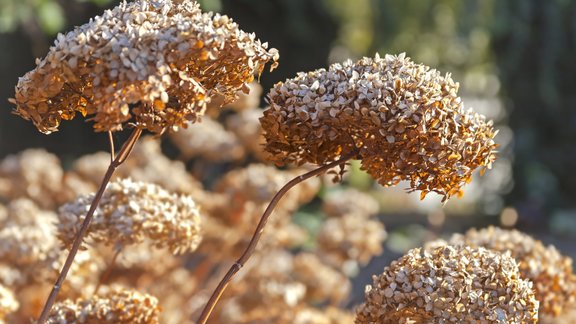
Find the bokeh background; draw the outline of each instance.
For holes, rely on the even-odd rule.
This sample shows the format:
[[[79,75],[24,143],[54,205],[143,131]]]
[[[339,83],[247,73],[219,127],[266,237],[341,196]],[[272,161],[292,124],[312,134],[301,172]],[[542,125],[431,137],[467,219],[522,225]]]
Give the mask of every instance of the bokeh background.
[[[491,224],[522,229],[547,243],[553,243],[565,254],[576,256],[576,65],[576,1],[564,0],[435,0],[205,0],[200,2],[204,9],[222,12],[234,18],[244,30],[253,32],[279,50],[281,55],[279,69],[261,76],[264,90],[298,72],[321,68],[335,62],[380,54],[406,52],[413,60],[452,74],[460,83],[460,92],[466,104],[494,120],[498,128],[499,158],[493,169],[471,183],[462,199],[452,199],[445,207],[433,196],[420,203],[418,194],[407,195],[402,188],[380,188],[361,172],[353,171],[346,184],[364,190],[371,190],[381,203],[381,218],[389,232],[384,254],[364,269],[359,281],[368,282],[369,274],[380,272],[382,265],[409,248],[421,245],[424,240]],[[44,56],[57,33],[83,23],[93,16],[117,4],[116,0],[0,0],[0,158],[33,147],[42,147],[60,156],[64,164],[81,155],[107,149],[107,135],[96,134],[79,119],[62,124],[61,131],[49,136],[38,133],[32,124],[12,115],[8,98],[12,96],[18,78],[34,67],[34,58]],[[302,210],[299,217],[315,219],[308,211]]]

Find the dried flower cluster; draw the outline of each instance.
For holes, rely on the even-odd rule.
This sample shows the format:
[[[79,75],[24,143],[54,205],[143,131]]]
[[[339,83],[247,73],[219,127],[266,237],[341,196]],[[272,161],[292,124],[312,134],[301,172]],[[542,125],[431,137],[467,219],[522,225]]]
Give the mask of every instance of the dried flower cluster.
[[[337,267],[351,269],[356,268],[360,264],[364,265],[370,261],[373,257],[381,254],[383,243],[387,235],[383,224],[374,217],[379,209],[378,202],[368,194],[349,188],[341,190],[334,190],[327,193],[323,199],[322,209],[328,218],[322,225],[317,234],[317,243],[319,251]]]
[[[5,320],[8,314],[15,312],[19,308],[19,304],[14,295],[12,291],[0,284],[0,323],[5,323]]]
[[[0,164],[0,197],[10,200],[22,197],[30,198],[43,208],[52,208],[57,206],[61,201],[59,195],[62,185],[63,171],[58,157],[42,149],[29,149],[17,154],[7,156]]]
[[[10,100],[17,106],[16,113],[32,121],[42,133],[49,133],[57,130],[62,120],[73,119],[78,112],[84,116],[91,115],[96,131],[120,130],[127,121],[155,133],[162,133],[168,128],[185,127],[188,121],[196,121],[203,113],[211,97],[221,97],[224,103],[233,101],[238,90],[248,91],[255,74],[260,74],[267,62],[273,61],[272,68],[277,64],[278,52],[256,39],[254,34],[243,32],[230,18],[218,14],[202,13],[198,4],[192,1],[162,1],[140,0],[132,2],[124,2],[65,35],[59,34],[54,44],[45,58],[37,61],[37,67],[22,77],[17,84],[15,98]]]
[[[170,136],[173,142],[178,148],[184,158],[189,159],[196,157],[201,157],[208,161],[232,161],[239,160],[245,156],[244,148],[233,133],[224,129],[223,125],[209,118],[204,117],[202,122],[187,129],[171,133]]]
[[[535,298],[530,280],[521,279],[517,263],[507,254],[501,254],[482,248],[476,249],[464,246],[444,246],[429,250],[417,248],[412,250],[386,268],[382,274],[374,277],[373,285],[366,288],[366,301],[357,311],[356,323],[406,323],[410,320],[419,323],[489,322],[494,323],[535,323],[538,315],[538,302]]]
[[[531,280],[534,284],[536,298],[540,302],[539,315],[558,316],[569,310],[576,308],[576,278],[572,269],[572,259],[560,254],[554,246],[544,246],[541,241],[536,240],[531,237],[516,230],[506,230],[494,227],[489,227],[481,230],[471,229],[463,235],[456,234],[449,240],[449,244],[461,244],[476,247],[483,247],[501,253],[509,252],[518,263],[522,277]]]
[[[268,95],[270,105],[261,121],[267,142],[265,149],[270,153],[272,160],[278,163],[306,163],[323,164],[357,152],[355,158],[361,159],[363,168],[383,185],[393,185],[402,180],[410,181],[411,190],[421,190],[423,196],[432,191],[436,192],[446,199],[459,192],[461,187],[470,180],[473,171],[479,167],[490,167],[494,157],[494,131],[491,122],[486,122],[484,117],[465,109],[457,94],[458,86],[449,75],[443,76],[437,71],[421,64],[415,64],[402,54],[397,56],[387,55],[383,58],[364,58],[355,63],[351,61],[331,65],[329,70],[321,69],[306,73],[300,73],[294,78],[275,85]]]
[[[110,183],[95,213],[93,221],[87,235],[96,242],[102,242],[112,245],[122,246],[142,242],[146,239],[150,240],[156,247],[166,247],[175,254],[191,251],[196,249],[201,240],[200,227],[200,216],[198,208],[190,196],[172,194],[158,186],[150,184],[135,182],[129,179],[122,179]],[[71,243],[93,199],[93,195],[80,196],[75,201],[62,206],[59,210],[58,237],[64,245]]]
[[[48,318],[47,323],[51,324],[74,323],[136,323],[140,324],[151,323],[159,323],[159,315],[160,309],[158,305],[158,301],[155,297],[135,291],[124,289],[113,289],[102,296],[94,296],[88,299],[80,299],[75,301],[67,300],[62,302],[56,303]]]

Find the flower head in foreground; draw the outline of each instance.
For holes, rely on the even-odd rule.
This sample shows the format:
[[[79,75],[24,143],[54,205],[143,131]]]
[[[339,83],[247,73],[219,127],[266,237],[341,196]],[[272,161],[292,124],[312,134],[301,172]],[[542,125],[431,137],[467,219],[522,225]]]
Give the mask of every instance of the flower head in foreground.
[[[473,170],[481,166],[490,167],[495,157],[493,151],[496,146],[493,140],[495,133],[491,122],[486,122],[484,117],[465,109],[457,94],[458,86],[449,75],[442,76],[439,72],[424,65],[414,63],[402,54],[397,56],[387,55],[383,58],[364,58],[355,63],[347,61],[342,64],[333,64],[328,70],[322,69],[306,73],[300,73],[294,78],[275,85],[268,95],[270,108],[265,111],[261,121],[267,142],[265,148],[277,163],[306,163],[323,164],[358,151],[356,158],[361,159],[363,168],[383,185],[393,185],[402,180],[409,180],[412,190],[421,190],[423,195],[433,190],[446,198],[460,192],[460,188],[470,180]]]
[[[48,318],[47,323],[53,324],[66,323],[138,323],[142,324],[147,323],[159,323],[159,318],[160,308],[158,304],[158,300],[152,296],[134,291],[122,289],[114,289],[102,296],[93,296],[89,299],[80,299],[74,302],[70,300],[66,300],[55,304]]]
[[[501,253],[509,251],[511,255],[518,263],[522,277],[531,280],[534,284],[535,293],[540,304],[539,315],[557,316],[576,308],[576,278],[572,269],[572,259],[562,255],[552,246],[545,247],[542,242],[516,230],[506,230],[494,227],[478,230],[472,229],[463,235],[457,234],[451,237],[449,244],[462,244],[477,247],[483,247]]]
[[[121,246],[141,242],[147,239],[156,247],[168,247],[174,254],[183,253],[195,250],[201,241],[200,226],[201,221],[198,207],[190,196],[172,194],[156,185],[133,181],[129,179],[122,179],[110,183],[107,188],[97,209],[87,235],[96,242],[102,242]],[[93,194],[80,197],[75,201],[62,206],[59,210],[58,235],[64,245],[71,244],[93,199]]]
[[[535,323],[538,317],[538,302],[535,298],[530,281],[521,279],[517,263],[507,254],[501,254],[482,248],[444,246],[429,250],[419,248],[411,250],[404,256],[385,268],[382,274],[374,277],[373,286],[368,286],[365,295],[366,301],[357,311],[356,323],[405,323],[409,320],[419,323],[466,323],[479,322],[502,323]]]
[[[188,121],[194,121],[203,113],[211,97],[223,98],[222,104],[233,101],[238,90],[248,91],[248,83],[252,81],[255,74],[260,74],[268,61],[273,61],[272,68],[277,64],[278,52],[256,39],[254,34],[243,32],[229,17],[210,13],[203,13],[195,1],[140,0],[132,2],[123,2],[111,10],[66,34],[59,34],[54,44],[45,58],[37,61],[37,67],[20,78],[12,102],[17,105],[16,113],[26,119],[31,120],[42,133],[49,133],[57,130],[61,121],[73,119],[76,114],[91,115],[96,131],[121,130],[124,123],[129,122],[155,133],[161,133],[171,127],[184,127]]]

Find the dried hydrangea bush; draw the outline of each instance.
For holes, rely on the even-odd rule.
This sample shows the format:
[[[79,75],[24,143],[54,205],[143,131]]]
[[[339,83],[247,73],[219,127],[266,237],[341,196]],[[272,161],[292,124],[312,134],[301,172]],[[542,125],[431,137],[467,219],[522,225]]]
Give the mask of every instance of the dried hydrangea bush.
[[[536,323],[538,316],[538,304],[532,288],[532,282],[521,278],[517,263],[509,254],[502,254],[483,248],[471,248],[467,246],[442,246],[432,249],[413,249],[384,269],[383,273],[373,278],[373,285],[366,288],[366,301],[357,310],[356,323],[452,323],[456,322],[525,323]]]
[[[242,31],[230,18],[218,14],[202,13],[197,3],[192,1],[160,1],[141,0],[132,2],[124,2],[100,16],[96,16],[87,23],[66,34],[60,34],[44,59],[36,61],[37,67],[19,79],[15,96],[11,100],[16,106],[16,113],[32,121],[42,133],[56,132],[62,120],[72,119],[78,113],[91,118],[97,131],[120,130],[128,122],[155,133],[161,133],[170,128],[185,127],[189,121],[195,121],[203,114],[207,104],[212,97],[222,98],[223,104],[235,100],[238,89],[248,91],[255,74],[260,74],[267,62],[272,61],[272,69],[277,65],[278,52],[256,39],[255,35]]]
[[[572,259],[562,255],[553,245],[545,246],[542,242],[516,230],[507,230],[494,227],[489,227],[481,230],[472,229],[464,234],[455,234],[449,239],[449,244],[460,244],[478,247],[483,247],[501,253],[509,253],[519,264],[521,276],[532,281],[537,299],[540,303],[539,314],[555,317],[576,308],[576,277],[573,271]]]
[[[496,146],[493,140],[496,133],[491,122],[470,110],[466,110],[457,94],[458,86],[448,74],[442,76],[439,72],[424,65],[415,63],[401,54],[396,56],[388,55],[384,57],[364,58],[356,62],[348,61],[331,65],[329,69],[321,69],[307,73],[301,72],[294,78],[276,84],[267,95],[270,105],[261,120],[267,142],[265,148],[274,162],[282,164],[291,163],[301,164],[305,163],[324,164],[352,154],[361,161],[362,167],[382,185],[389,186],[404,180],[409,181],[411,190],[420,190],[423,196],[432,191],[442,195],[445,200],[458,193],[463,185],[470,181],[472,173],[478,167],[490,167],[495,157],[493,151]]]
[[[96,242],[103,242],[111,245],[122,246],[143,242],[146,238],[158,247],[165,247],[176,254],[192,251],[196,249],[201,240],[200,228],[201,222],[198,206],[190,196],[173,194],[156,185],[139,182],[135,182],[130,179],[121,179],[110,183],[102,198],[100,206],[96,209],[93,222],[88,231],[88,237]],[[93,199],[93,195],[79,196],[75,201],[64,205],[59,209],[58,218],[58,237],[64,245],[69,244],[74,238],[83,218]]]

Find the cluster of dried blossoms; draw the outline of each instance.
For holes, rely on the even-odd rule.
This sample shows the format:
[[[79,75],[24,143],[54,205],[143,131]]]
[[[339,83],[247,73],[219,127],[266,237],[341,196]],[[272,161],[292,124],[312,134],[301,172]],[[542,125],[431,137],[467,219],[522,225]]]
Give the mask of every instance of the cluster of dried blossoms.
[[[95,212],[93,221],[86,236],[95,242],[101,242],[119,247],[142,242],[147,239],[155,246],[160,248],[165,247],[175,254],[183,253],[196,250],[201,240],[200,227],[201,220],[198,207],[192,198],[188,196],[173,194],[154,184],[135,182],[130,179],[122,179],[110,183],[107,188],[98,207]],[[92,203],[93,194],[79,197],[74,201],[60,207],[58,215],[58,237],[64,245],[70,244],[75,236],[87,211]]]
[[[508,254],[504,254],[481,248],[473,248],[466,246],[450,246],[446,245],[430,249],[413,249],[401,258],[391,263],[380,276],[375,276],[373,285],[367,287],[365,303],[357,309],[356,323],[463,323],[475,322],[498,323],[536,323],[538,316],[538,304],[532,288],[532,282],[522,278],[516,261]]]
[[[414,63],[402,54],[397,56],[387,55],[383,58],[364,58],[355,63],[347,61],[342,64],[333,64],[328,70],[322,69],[306,73],[300,73],[294,78],[275,85],[268,95],[270,105],[261,121],[267,142],[265,148],[276,163],[306,163],[323,164],[351,154],[362,161],[362,167],[383,185],[393,185],[402,180],[408,180],[412,190],[420,190],[423,197],[431,190],[447,198],[460,192],[461,187],[470,180],[473,171],[479,167],[490,167],[493,160],[495,144],[493,140],[496,133],[490,121],[486,122],[484,117],[465,109],[457,94],[458,86],[449,75],[442,76],[439,72],[424,65]]]
[[[77,113],[92,117],[96,131],[120,130],[128,122],[155,133],[161,133],[170,128],[185,127],[188,121],[196,121],[204,112],[211,98],[218,98],[224,103],[234,101],[238,90],[248,91],[255,74],[260,74],[267,62],[272,61],[272,69],[277,65],[278,52],[256,39],[254,34],[243,32],[230,18],[218,14],[202,13],[198,4],[192,1],[162,1],[140,0],[132,2],[125,2],[66,34],[59,34],[54,44],[45,58],[37,61],[37,67],[19,80],[15,96],[11,101],[17,106],[16,113],[32,121],[41,132],[49,133],[57,130],[61,121],[73,119]]]
[[[560,254],[554,246],[546,246],[541,242],[527,235],[515,230],[506,230],[493,227],[480,230],[473,229],[463,234],[454,234],[448,243],[454,245],[466,245],[476,247],[483,247],[501,253],[509,252],[514,259],[518,262],[521,276],[532,281],[537,299],[540,303],[539,313],[541,317],[558,317],[569,311],[576,309],[576,276],[573,271],[572,259]]]

